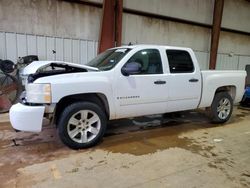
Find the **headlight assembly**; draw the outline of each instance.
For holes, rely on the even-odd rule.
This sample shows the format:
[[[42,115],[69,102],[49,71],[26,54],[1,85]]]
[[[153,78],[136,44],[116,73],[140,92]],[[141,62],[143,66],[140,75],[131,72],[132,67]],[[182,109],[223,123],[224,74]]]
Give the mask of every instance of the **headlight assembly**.
[[[27,102],[32,103],[51,103],[51,85],[49,84],[43,84],[31,83],[26,85],[26,92]]]

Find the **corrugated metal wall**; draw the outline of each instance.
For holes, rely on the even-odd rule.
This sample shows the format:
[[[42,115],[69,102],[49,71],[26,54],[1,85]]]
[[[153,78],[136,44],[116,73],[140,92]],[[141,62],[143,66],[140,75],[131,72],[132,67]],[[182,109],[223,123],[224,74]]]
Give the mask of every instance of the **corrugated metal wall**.
[[[200,51],[194,51],[198,61],[199,65],[202,70],[207,70],[209,67],[209,62],[208,64],[209,60],[209,53]]]
[[[58,60],[65,61],[82,64],[86,63],[97,55],[98,42],[94,41],[79,39],[62,38],[56,37],[35,35],[25,34],[6,32],[0,32],[0,59],[9,59],[16,62],[17,58],[28,55],[38,55],[40,60]],[[218,54],[217,63],[216,69],[223,70],[245,70],[245,66],[250,63],[250,56],[244,56],[231,54]],[[195,51],[198,61],[202,70],[208,69],[209,65],[209,52]],[[53,54],[52,50],[56,50],[56,54]]]
[[[84,64],[96,56],[97,52],[98,42],[94,41],[79,39],[62,38],[56,37],[35,35],[25,34],[6,32],[0,32],[0,59],[9,59],[16,62],[17,58],[28,55],[38,55],[40,60],[58,60],[72,62],[82,64]],[[57,53],[53,54],[52,50],[55,50]]]
[[[245,70],[246,65],[250,65],[250,56],[239,55],[233,54],[224,54],[218,53],[217,60],[216,70]],[[209,62],[210,54],[207,52],[205,52],[195,51],[195,53],[201,68],[203,70],[209,69]]]

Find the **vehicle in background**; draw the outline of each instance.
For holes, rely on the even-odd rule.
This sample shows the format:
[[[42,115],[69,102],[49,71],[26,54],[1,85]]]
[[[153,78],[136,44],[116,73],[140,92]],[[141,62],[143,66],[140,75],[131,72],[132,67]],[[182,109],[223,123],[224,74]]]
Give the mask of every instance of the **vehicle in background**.
[[[240,102],[244,93],[245,83],[246,71],[217,71],[213,70],[205,71],[201,71],[193,50],[189,48],[151,45],[136,45],[132,46],[124,46],[110,49],[100,54],[86,65],[82,65],[58,61],[36,61],[27,66],[22,73],[28,76],[26,87],[26,96],[22,102],[12,106],[10,110],[10,120],[14,129],[22,131],[40,132],[42,128],[43,117],[49,117],[56,125],[60,138],[64,144],[74,149],[79,149],[92,146],[99,142],[105,133],[106,125],[108,120],[141,116],[155,114],[160,114],[194,109],[199,108],[209,108],[212,121],[216,123],[223,123],[229,120],[232,113],[234,103]]]
[[[250,87],[246,87],[244,95],[242,99],[241,104],[243,107],[250,107]]]
[[[241,102],[241,105],[245,107],[250,107],[250,65],[246,65],[246,68],[245,69],[247,73],[246,82],[246,87],[244,95]]]

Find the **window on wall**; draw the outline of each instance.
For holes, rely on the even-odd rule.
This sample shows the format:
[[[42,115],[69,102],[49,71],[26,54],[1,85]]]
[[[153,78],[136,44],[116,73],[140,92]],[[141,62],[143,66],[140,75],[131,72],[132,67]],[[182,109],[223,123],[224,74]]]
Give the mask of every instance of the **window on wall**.
[[[194,66],[191,58],[189,53],[187,51],[179,50],[166,50],[167,55],[169,64],[170,72],[173,73],[190,73],[194,71]]]
[[[156,49],[146,49],[137,52],[129,59],[127,63],[133,62],[137,62],[137,63],[141,64],[142,68],[141,72],[137,74],[161,74],[163,73],[161,57],[159,51]]]

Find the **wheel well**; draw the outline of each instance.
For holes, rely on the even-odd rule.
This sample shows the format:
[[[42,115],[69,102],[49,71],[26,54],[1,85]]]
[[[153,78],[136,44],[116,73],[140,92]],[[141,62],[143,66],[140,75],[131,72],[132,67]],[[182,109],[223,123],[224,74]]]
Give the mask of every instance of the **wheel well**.
[[[234,86],[224,86],[217,88],[217,89],[215,93],[215,94],[221,92],[226,92],[232,97],[233,101],[234,101],[236,94],[236,87]]]
[[[108,101],[105,95],[100,93],[88,93],[86,94],[80,94],[72,95],[64,97],[58,102],[56,106],[55,113],[54,121],[56,125],[60,116],[60,115],[64,109],[66,107],[71,104],[76,102],[83,101],[92,102],[98,105],[105,110],[105,113],[107,117],[108,120],[109,118],[109,108]]]

